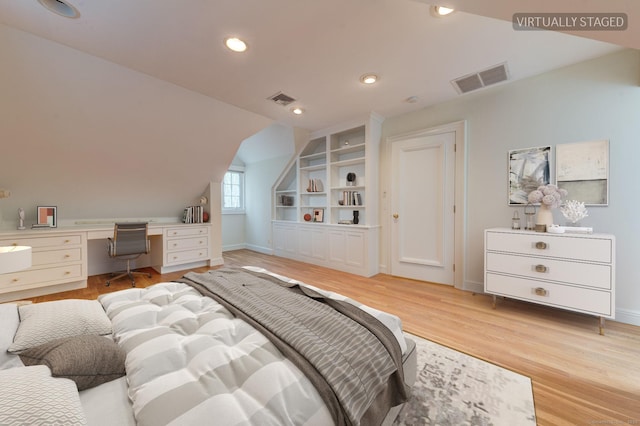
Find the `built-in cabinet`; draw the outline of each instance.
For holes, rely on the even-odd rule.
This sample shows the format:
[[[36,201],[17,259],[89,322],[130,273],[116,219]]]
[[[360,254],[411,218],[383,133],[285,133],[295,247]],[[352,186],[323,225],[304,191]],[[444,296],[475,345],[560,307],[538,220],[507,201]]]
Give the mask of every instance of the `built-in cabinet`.
[[[198,266],[202,266],[209,260],[210,232],[211,227],[207,224],[201,224],[197,225],[185,225],[163,228],[163,239],[151,239],[152,248],[151,250],[154,268],[159,272],[164,273],[176,271]]]
[[[378,233],[378,178],[379,152],[382,118],[372,113],[366,119],[312,133],[308,142],[283,174],[274,187],[274,220],[273,225],[274,251],[276,255],[293,258],[367,276],[377,273]]]
[[[485,292],[494,295],[494,308],[496,296],[502,296],[594,315],[600,316],[600,333],[604,334],[604,318],[615,318],[615,237],[607,234],[554,234],[496,228],[485,230]]]
[[[20,236],[16,235],[0,237],[0,246],[32,246],[32,267],[26,270],[7,274],[0,274],[0,303],[21,298],[33,297],[37,295],[86,287],[87,271],[87,258],[86,237],[85,233],[79,232],[63,233],[65,232],[41,236],[31,235]]]

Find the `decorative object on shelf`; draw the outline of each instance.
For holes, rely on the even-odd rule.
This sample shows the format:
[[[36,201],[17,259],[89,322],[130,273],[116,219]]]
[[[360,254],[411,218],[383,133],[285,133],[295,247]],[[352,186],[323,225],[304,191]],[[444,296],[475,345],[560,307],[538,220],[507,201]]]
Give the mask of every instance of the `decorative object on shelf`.
[[[281,195],[280,198],[280,205],[289,207],[294,205],[294,197],[289,195]]]
[[[509,205],[514,205],[527,204],[527,194],[542,185],[546,185],[550,183],[550,168],[551,146],[540,147],[521,149],[509,151]]]
[[[311,221],[312,217],[311,214],[307,213],[305,215],[304,213],[303,219],[308,222]]]
[[[565,232],[565,228],[562,226],[553,224],[549,226],[548,226],[545,232],[557,234],[561,234]]]
[[[540,230],[540,232],[545,232],[547,227],[553,224],[553,218],[552,209],[559,207],[562,203],[563,199],[567,195],[567,191],[552,184],[548,184],[546,185],[540,186],[535,190],[531,191],[528,196],[528,201],[533,204],[539,203],[540,207],[537,218],[536,225],[536,231]],[[544,230],[537,225],[546,225]]]
[[[23,208],[19,208],[18,211],[18,216],[19,222],[17,229],[20,230],[24,230],[26,229],[24,225],[25,213],[24,209]]]
[[[353,224],[358,224],[359,222],[359,212],[358,210],[354,210],[353,213]]]
[[[579,226],[579,222],[584,218],[588,217],[588,212],[584,204],[586,203],[575,200],[567,200],[564,205],[560,207],[560,210],[563,215],[571,224],[571,226]]]
[[[528,203],[525,207],[524,211],[525,217],[525,230],[534,230],[535,228],[535,218],[536,210],[534,205],[530,203]]]
[[[348,172],[346,176],[346,185],[349,186],[354,186],[356,181],[356,174],[352,172]]]
[[[316,222],[323,222],[324,220],[324,209],[314,209],[313,212],[313,221]]]
[[[344,224],[349,225],[353,224],[353,221],[351,220],[340,220],[339,219],[338,224]]]
[[[520,220],[519,215],[517,210],[515,210],[512,219],[512,223],[511,228],[515,230],[519,230],[520,228]]]
[[[37,206],[37,223],[38,227],[46,227],[57,228],[57,207],[53,206]]]

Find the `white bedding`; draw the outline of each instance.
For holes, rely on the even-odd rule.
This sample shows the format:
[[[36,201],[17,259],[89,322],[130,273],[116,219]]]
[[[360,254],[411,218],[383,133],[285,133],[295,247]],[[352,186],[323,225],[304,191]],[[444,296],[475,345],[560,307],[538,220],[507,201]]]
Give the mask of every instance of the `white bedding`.
[[[127,377],[80,392],[80,400],[89,425],[126,425],[195,424],[211,423],[229,425],[323,425],[333,424],[331,415],[309,380],[262,335],[246,323],[232,316],[224,307],[185,284],[172,282],[159,284],[143,289],[134,288],[103,295],[99,298],[113,324],[113,337],[128,353],[126,363]],[[15,305],[0,305],[0,321],[3,326],[0,335],[0,369],[22,365],[19,357],[5,353],[19,322]],[[306,286],[328,297],[349,302],[372,314],[391,329],[404,353],[406,349],[399,318],[360,304],[341,295],[326,291],[274,274],[269,274],[282,280]],[[265,269],[247,267],[253,271],[268,273]]]

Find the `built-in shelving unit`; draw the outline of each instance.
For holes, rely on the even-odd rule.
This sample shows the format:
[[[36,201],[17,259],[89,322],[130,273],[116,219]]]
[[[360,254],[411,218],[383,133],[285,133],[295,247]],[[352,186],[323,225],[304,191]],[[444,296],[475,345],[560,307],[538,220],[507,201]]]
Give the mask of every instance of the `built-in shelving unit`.
[[[378,177],[379,149],[382,119],[374,113],[365,119],[312,133],[307,143],[274,186],[274,253],[368,276],[377,273],[378,233]]]

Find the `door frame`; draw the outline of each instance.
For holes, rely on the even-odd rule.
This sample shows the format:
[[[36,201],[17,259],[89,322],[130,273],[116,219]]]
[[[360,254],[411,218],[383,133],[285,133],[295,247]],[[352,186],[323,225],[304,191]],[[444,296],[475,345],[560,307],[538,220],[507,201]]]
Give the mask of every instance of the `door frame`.
[[[463,290],[466,267],[465,261],[466,221],[466,173],[467,161],[466,157],[467,131],[467,120],[463,120],[415,131],[400,134],[387,137],[385,153],[388,165],[386,174],[387,188],[382,190],[381,200],[385,200],[381,215],[383,219],[384,234],[388,245],[385,256],[384,262],[390,269],[392,252],[391,243],[391,203],[393,190],[390,186],[393,171],[391,162],[392,150],[392,144],[396,141],[419,136],[426,136],[448,132],[455,132],[455,162],[454,203],[455,207],[454,224],[454,262],[455,266],[453,287]],[[380,270],[387,270],[382,264]]]

